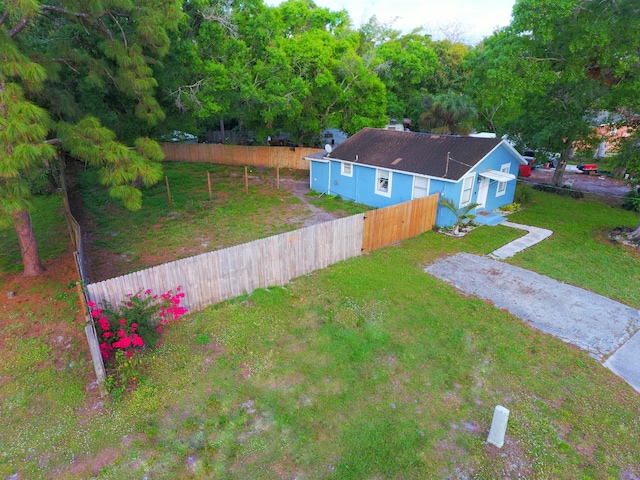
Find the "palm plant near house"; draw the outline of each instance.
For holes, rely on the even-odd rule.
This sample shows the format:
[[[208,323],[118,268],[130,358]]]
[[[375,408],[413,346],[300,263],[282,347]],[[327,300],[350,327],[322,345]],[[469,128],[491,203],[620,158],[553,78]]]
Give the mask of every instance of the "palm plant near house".
[[[461,208],[458,208],[455,203],[451,200],[447,198],[442,198],[440,201],[440,205],[444,207],[453,213],[456,217],[456,221],[453,234],[457,236],[460,235],[460,225],[466,221],[471,220],[477,216],[470,212],[474,209],[480,204],[476,203],[471,203]]]

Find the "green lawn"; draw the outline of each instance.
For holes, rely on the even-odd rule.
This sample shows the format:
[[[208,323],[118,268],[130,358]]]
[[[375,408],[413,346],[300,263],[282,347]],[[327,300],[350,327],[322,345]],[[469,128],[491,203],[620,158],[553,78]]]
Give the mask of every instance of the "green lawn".
[[[524,322],[475,298],[463,297],[452,287],[424,273],[422,268],[442,255],[461,251],[486,254],[522,233],[506,227],[480,227],[461,240],[430,232],[410,240],[299,278],[287,286],[261,290],[190,315],[168,329],[163,346],[145,357],[146,372],[137,389],[106,409],[87,407],[88,395],[76,379],[78,370],[90,368],[82,361],[58,363],[54,360],[70,350],[57,346],[50,337],[25,337],[17,326],[0,352],[0,446],[0,478],[20,472],[21,478],[342,478],[632,478],[639,476],[640,394],[583,352],[529,328]],[[511,262],[608,295],[639,307],[640,260],[636,254],[603,238],[608,228],[636,223],[638,216],[594,202],[572,200],[534,191],[533,202],[510,219],[553,229],[553,237],[514,258]],[[484,443],[496,404],[511,410],[505,446],[500,450]]]

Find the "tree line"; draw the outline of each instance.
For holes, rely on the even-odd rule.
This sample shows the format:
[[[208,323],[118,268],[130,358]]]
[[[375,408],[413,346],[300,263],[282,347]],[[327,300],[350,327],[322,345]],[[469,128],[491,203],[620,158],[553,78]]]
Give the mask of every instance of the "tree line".
[[[278,133],[286,133],[295,143],[314,145],[323,129],[333,127],[352,134],[364,127],[382,127],[392,118],[411,121],[412,130],[465,135],[475,129],[507,134],[524,146],[562,153],[559,177],[574,142],[594,142],[592,124],[602,111],[611,114],[611,122],[637,123],[640,82],[640,7],[636,0],[517,0],[511,23],[474,47],[452,40],[435,40],[421,28],[405,34],[372,18],[356,29],[346,11],[332,11],[307,0],[289,0],[273,8],[258,0],[101,0],[96,2],[12,0],[0,3],[0,223],[14,226],[21,246],[25,275],[37,275],[43,271],[28,214],[34,182],[55,167],[57,155],[67,154],[101,170],[100,182],[129,209],[141,208],[141,189],[162,179],[159,140],[177,130],[201,136],[208,130],[252,132],[259,143]],[[628,147],[622,156],[632,170],[640,164],[636,149]]]

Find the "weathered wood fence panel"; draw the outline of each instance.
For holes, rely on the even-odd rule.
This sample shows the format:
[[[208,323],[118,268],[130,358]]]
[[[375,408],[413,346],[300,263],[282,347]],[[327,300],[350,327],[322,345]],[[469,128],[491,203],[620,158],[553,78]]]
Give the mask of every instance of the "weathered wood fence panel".
[[[128,294],[134,294],[142,290],[150,289],[155,293],[163,293],[180,285],[185,293],[184,304],[190,311],[199,311],[210,305],[247,293],[259,288],[286,284],[295,278],[338,262],[361,254],[364,224],[363,213],[323,223],[244,244],[168,263],[86,286],[90,299],[98,304],[105,300],[117,306]]]
[[[430,196],[421,198],[384,208],[367,212],[365,218],[363,245],[363,252],[368,252],[418,235],[433,228],[435,223],[439,198],[438,193]]]
[[[310,170],[309,161],[304,160],[303,157],[322,150],[314,148],[290,147],[252,146],[216,144],[196,144],[164,143],[162,147],[167,161],[199,162],[228,165],[251,166],[274,168],[278,167],[302,170]]]
[[[81,227],[72,214],[69,201],[65,173],[64,175],[65,165],[61,160],[59,180],[61,187],[64,207],[64,211],[72,242],[75,248],[73,253],[81,282],[77,282],[79,300],[85,321],[85,331],[91,355],[97,382],[101,396],[107,396],[106,381],[106,372],[99,347],[99,343],[93,319],[87,309],[87,301],[85,293],[82,289],[81,284],[87,284],[87,279],[84,264],[84,254]]]

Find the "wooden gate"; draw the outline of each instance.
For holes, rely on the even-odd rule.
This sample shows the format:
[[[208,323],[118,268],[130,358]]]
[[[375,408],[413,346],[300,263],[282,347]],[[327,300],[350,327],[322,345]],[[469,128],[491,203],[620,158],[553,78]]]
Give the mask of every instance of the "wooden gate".
[[[366,212],[363,239],[363,254],[418,235],[433,228],[436,218],[439,199],[439,193],[384,208]]]

